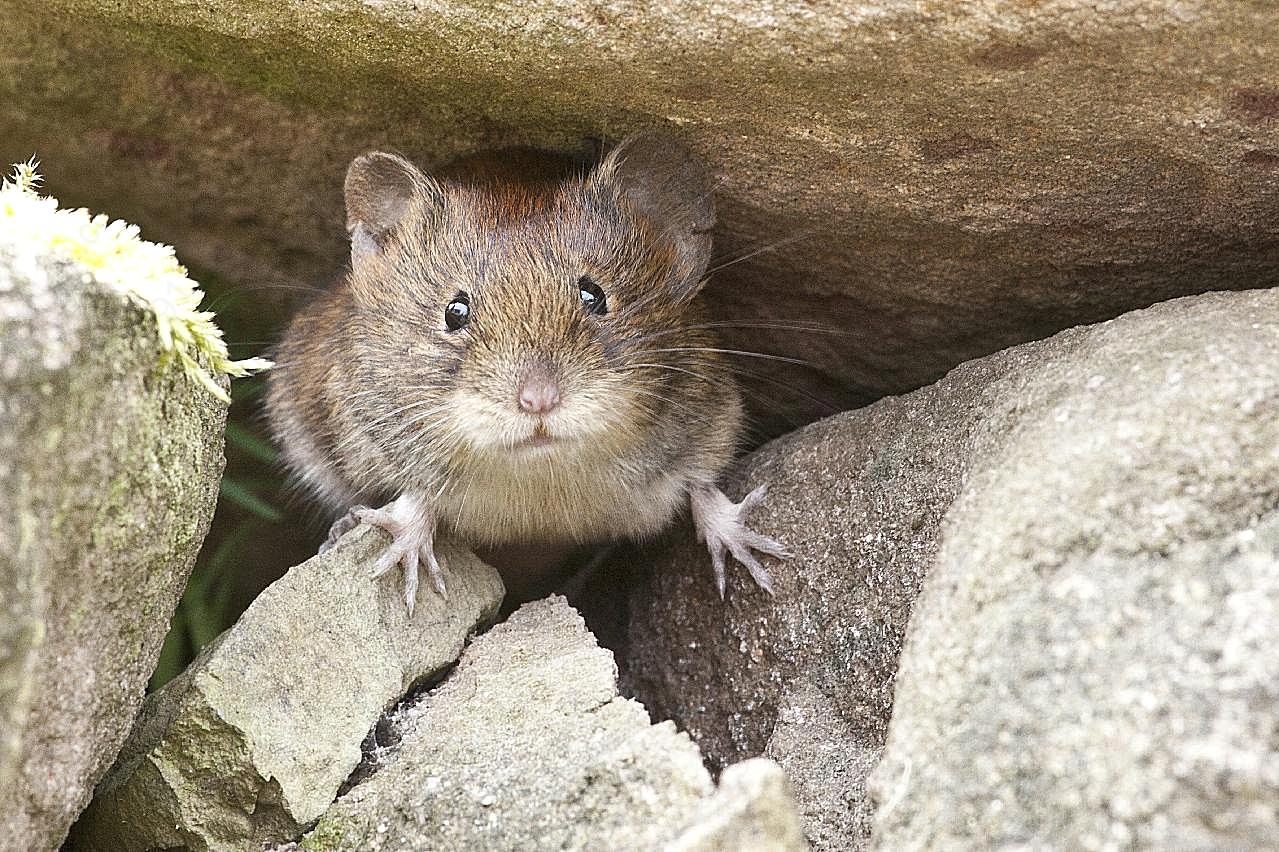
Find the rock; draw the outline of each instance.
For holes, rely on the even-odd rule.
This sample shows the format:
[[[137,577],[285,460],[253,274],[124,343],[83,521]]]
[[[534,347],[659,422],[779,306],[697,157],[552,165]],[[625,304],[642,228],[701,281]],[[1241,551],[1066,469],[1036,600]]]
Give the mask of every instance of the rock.
[[[695,746],[668,721],[653,726],[641,704],[617,696],[616,671],[610,653],[599,648],[578,615],[559,597],[529,603],[472,644],[449,679],[397,715],[398,744],[384,754],[371,775],[340,798],[302,842],[305,849],[418,850],[446,848],[529,849],[661,848],[671,840],[673,849],[728,849],[733,837],[765,837],[774,849],[803,849],[796,816],[779,769],[770,762],[735,768],[717,794]]]
[[[1077,849],[1261,849],[1279,839],[1279,604],[1279,290],[1171,303],[1074,336],[1081,345],[1069,360],[1040,356],[1027,377],[1022,411],[1000,454],[987,454],[973,465],[916,608],[901,666],[887,748],[871,782],[876,801],[874,848],[1050,847],[1067,837]]]
[[[362,527],[343,538],[337,547],[296,567],[260,595],[233,627],[208,646],[185,672],[149,698],[129,741],[72,835],[69,847],[78,850],[158,849],[239,850],[294,839],[326,809],[361,760],[361,744],[383,714],[414,685],[438,675],[455,661],[473,630],[496,616],[504,591],[495,571],[462,549],[447,546],[440,555],[450,567],[448,598],[420,591],[414,615],[409,619],[396,581],[372,581],[368,568],[390,539],[385,534]]]
[[[751,759],[729,767],[722,773],[717,791],[699,804],[688,828],[664,848],[671,852],[737,852],[742,849],[756,852],[807,849],[802,826],[786,775],[775,762],[764,759]]]
[[[26,237],[44,221],[16,220],[16,189],[0,187],[0,850],[55,849],[115,757],[139,708],[172,614],[210,522],[221,472],[225,405],[163,354],[155,316],[97,280],[94,270]],[[84,247],[49,232],[71,250]],[[123,284],[146,284],[125,274]]]
[[[762,753],[778,761],[794,781],[809,840],[822,849],[859,848],[868,842],[872,807],[864,784],[885,743],[898,660],[913,602],[925,575],[950,558],[965,573],[935,581],[939,602],[945,587],[984,589],[969,577],[1005,560],[1011,573],[1028,551],[1069,561],[1068,545],[1091,549],[1100,541],[1136,562],[1170,548],[1196,528],[1228,535],[1274,504],[1275,414],[1279,368],[1279,289],[1178,300],[963,365],[932,386],[818,422],[775,441],[743,460],[728,480],[728,493],[736,498],[765,482],[770,494],[754,519],[756,528],[787,543],[795,555],[783,565],[770,561],[777,596],[770,598],[751,584],[744,570],[731,571],[727,602],[719,602],[704,549],[685,528],[658,545],[620,558],[580,601],[591,624],[624,623],[614,634],[626,692],[689,732],[716,767]],[[948,618],[926,632],[937,645],[979,641],[986,653],[1019,645],[1010,633],[988,632],[972,613],[967,623]],[[938,739],[954,728],[921,717],[939,707],[907,716]],[[926,760],[941,743],[923,739],[901,759]],[[892,832],[896,848],[933,845],[916,835]],[[967,699],[936,719],[953,718],[975,704]],[[969,754],[955,757],[955,774],[967,774]],[[918,688],[936,674],[921,661]],[[600,604],[621,599],[629,616]],[[920,784],[917,796],[942,795]]]
[[[0,155],[42,155],[57,189],[78,203],[119,209],[237,287],[256,288],[255,312],[332,279],[346,260],[340,187],[347,162],[364,149],[392,146],[429,165],[474,148],[523,142],[576,151],[584,139],[664,126],[690,144],[720,176],[718,254],[726,265],[709,289],[730,348],[770,352],[813,362],[813,372],[750,357],[739,361],[771,433],[830,411],[928,383],[962,361],[1177,295],[1271,285],[1277,168],[1279,5],[1245,0],[1068,0],[925,3],[890,0],[782,4],[760,0],[651,4],[630,0],[569,9],[554,0],[508,3],[338,3],[304,0],[246,6],[229,0],[174,4],[126,0],[4,0],[4,21],[18,37],[0,42]]]

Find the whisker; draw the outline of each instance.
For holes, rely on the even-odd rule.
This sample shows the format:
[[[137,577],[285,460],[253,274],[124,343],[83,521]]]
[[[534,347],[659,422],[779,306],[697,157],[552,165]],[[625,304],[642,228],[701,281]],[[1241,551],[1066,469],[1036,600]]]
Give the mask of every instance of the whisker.
[[[640,355],[647,355],[663,353],[684,352],[706,352],[737,355],[758,358],[793,364],[814,369],[818,369],[817,365],[809,361],[790,357],[742,350],[707,347],[670,347],[672,348],[638,350],[633,354]]]
[[[762,254],[776,250],[816,235],[817,231],[813,229],[795,234],[772,243],[753,250],[743,255],[728,260],[711,267],[704,273],[708,276],[740,263],[744,262]]]
[[[717,321],[670,328],[622,341],[622,345],[632,345],[658,338],[697,330],[721,328],[755,328],[773,330],[830,334],[841,335],[850,333],[850,331],[829,327],[795,324],[764,322],[747,322]]]
[[[715,384],[714,380],[694,371],[666,364],[646,363],[640,362],[613,368],[615,372],[626,372],[633,369],[646,368],[664,369],[689,375],[700,380],[711,384]]]

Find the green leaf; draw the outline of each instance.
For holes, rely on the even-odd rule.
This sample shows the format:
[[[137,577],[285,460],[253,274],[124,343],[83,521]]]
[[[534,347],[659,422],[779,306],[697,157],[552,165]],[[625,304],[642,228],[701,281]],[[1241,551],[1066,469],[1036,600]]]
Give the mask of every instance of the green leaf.
[[[276,450],[268,441],[249,429],[235,422],[227,422],[226,435],[228,444],[245,453],[253,459],[268,464],[275,464],[278,455]]]
[[[279,523],[283,517],[281,512],[253,492],[241,482],[231,478],[223,477],[220,487],[220,496],[255,516],[272,523]]]

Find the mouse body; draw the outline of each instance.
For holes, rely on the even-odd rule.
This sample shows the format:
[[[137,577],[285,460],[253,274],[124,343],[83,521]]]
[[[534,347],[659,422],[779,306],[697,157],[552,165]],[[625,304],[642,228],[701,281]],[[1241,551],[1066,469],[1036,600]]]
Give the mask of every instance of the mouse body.
[[[344,182],[352,260],[349,274],[297,313],[277,349],[267,393],[267,415],[288,466],[303,486],[339,514],[327,544],[361,521],[381,526],[394,537],[374,574],[403,566],[405,600],[412,610],[420,565],[443,594],[446,573],[433,552],[437,531],[448,531],[476,547],[498,547],[519,542],[597,543],[650,537],[664,530],[687,505],[709,550],[720,594],[725,592],[725,554],[732,553],[769,592],[772,582],[754,551],[782,557],[782,545],[749,529],[745,516],[765,496],[762,488],[733,504],[715,484],[736,451],[744,423],[740,394],[699,294],[706,280],[715,215],[709,175],[687,150],[664,135],[644,134],[628,138],[594,165],[548,160],[523,148],[468,158],[430,176],[399,155],[372,151],[353,160]]]

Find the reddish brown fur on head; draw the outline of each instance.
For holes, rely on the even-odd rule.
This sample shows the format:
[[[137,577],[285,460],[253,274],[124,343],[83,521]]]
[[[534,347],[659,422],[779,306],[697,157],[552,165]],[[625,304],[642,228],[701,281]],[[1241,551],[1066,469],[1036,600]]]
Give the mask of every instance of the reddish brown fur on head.
[[[638,136],[617,147],[592,172],[556,183],[434,180],[399,156],[377,152],[357,157],[347,174],[348,226],[352,236],[351,290],[372,347],[434,396],[446,385],[452,396],[447,419],[459,448],[513,447],[538,432],[567,441],[634,439],[636,420],[655,403],[632,389],[665,382],[670,352],[633,357],[635,340],[686,324],[690,301],[700,289],[709,257],[714,214],[706,173],[684,149],[661,136]],[[470,313],[466,327],[450,330],[444,312],[453,300],[465,300]],[[584,281],[602,288],[607,312],[593,312],[583,304]],[[529,376],[534,376],[541,396],[530,405]]]

